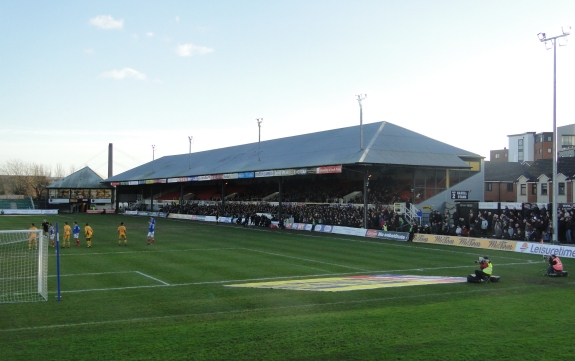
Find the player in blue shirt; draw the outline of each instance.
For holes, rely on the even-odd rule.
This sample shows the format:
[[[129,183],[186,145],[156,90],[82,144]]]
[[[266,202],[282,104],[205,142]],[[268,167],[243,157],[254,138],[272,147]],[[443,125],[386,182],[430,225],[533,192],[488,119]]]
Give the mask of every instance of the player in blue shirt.
[[[76,221],[75,223],[74,221],[74,226],[72,231],[73,233],[74,238],[76,243],[76,246],[80,246],[80,242],[79,238],[80,232],[80,228]]]
[[[49,235],[51,242],[51,246],[54,247],[55,247],[55,230],[52,224],[50,222],[49,225]]]
[[[155,219],[152,217],[150,217],[149,225],[149,229],[147,237],[148,245],[154,245],[155,243],[154,235],[155,227]]]

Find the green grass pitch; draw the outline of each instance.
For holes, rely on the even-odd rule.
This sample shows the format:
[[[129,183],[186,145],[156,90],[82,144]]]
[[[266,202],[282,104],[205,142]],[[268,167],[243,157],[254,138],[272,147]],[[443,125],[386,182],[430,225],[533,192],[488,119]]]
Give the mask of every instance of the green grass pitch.
[[[146,246],[147,218],[118,215],[77,215],[50,216],[0,216],[0,229],[27,229],[32,221],[39,225],[44,217],[51,222],[89,224],[94,228],[93,248],[77,247],[61,250],[61,303],[56,300],[56,273],[55,250],[50,248],[49,281],[50,301],[0,305],[0,360],[393,360],[574,360],[575,291],[572,277],[551,279],[543,276],[546,265],[538,256],[499,251],[410,243],[304,232],[274,230],[163,219],[157,219],[155,246]],[[242,283],[367,275],[393,274],[464,277],[476,268],[474,259],[487,254],[494,263],[494,273],[501,276],[501,283],[483,284],[456,283],[335,292],[226,287]],[[118,246],[116,229],[122,220],[128,228],[128,246]],[[575,272],[575,260],[563,259],[566,270]]]

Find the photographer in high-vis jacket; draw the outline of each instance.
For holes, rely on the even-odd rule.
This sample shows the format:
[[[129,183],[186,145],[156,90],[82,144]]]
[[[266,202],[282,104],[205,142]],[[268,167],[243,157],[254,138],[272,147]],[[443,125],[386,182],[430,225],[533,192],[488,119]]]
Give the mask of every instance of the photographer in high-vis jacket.
[[[480,270],[475,270],[475,277],[481,280],[488,280],[491,276],[493,272],[493,266],[491,262],[487,256],[483,257],[478,257],[480,258],[474,262],[479,263]]]
[[[563,268],[562,263],[559,257],[554,254],[552,254],[549,258],[549,266],[547,270],[547,275],[554,274],[552,273],[564,271],[563,270]]]

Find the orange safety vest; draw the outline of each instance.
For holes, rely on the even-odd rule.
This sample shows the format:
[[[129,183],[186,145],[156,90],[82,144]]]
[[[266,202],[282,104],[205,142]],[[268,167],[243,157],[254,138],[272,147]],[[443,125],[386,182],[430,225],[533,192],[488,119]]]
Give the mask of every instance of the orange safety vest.
[[[559,257],[556,256],[554,259],[555,263],[556,262],[553,266],[554,270],[557,271],[561,271],[563,270],[562,263]]]

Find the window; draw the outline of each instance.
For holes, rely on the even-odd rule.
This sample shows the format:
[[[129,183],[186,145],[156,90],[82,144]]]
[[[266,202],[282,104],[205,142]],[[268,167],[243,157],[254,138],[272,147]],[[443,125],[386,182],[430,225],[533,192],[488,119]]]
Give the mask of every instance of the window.
[[[565,183],[563,182],[559,182],[558,185],[558,194],[561,195],[565,195]]]
[[[552,136],[553,135],[549,135],[546,137],[546,141],[548,142],[552,142],[553,141]]]
[[[537,183],[533,183],[532,186],[532,190],[531,194],[533,195],[537,195]]]
[[[509,192],[513,192],[513,183],[507,183],[507,191]]]
[[[575,146],[575,135],[562,135],[561,140],[561,142],[562,148]]]
[[[506,153],[505,152],[504,157],[507,158],[508,154]]]
[[[552,148],[548,148],[547,151],[548,154],[551,154],[552,152]]]
[[[500,154],[496,153],[498,154],[495,154],[495,158],[498,159],[500,158]]]
[[[539,154],[542,154],[542,150],[541,147],[538,151]]]
[[[490,182],[486,182],[485,185],[485,191],[492,191],[492,183]]]
[[[520,190],[520,194],[522,195],[526,195],[526,184],[521,184]]]
[[[546,183],[542,183],[541,186],[541,195],[547,195],[548,193],[548,184]]]
[[[466,162],[470,167],[471,165],[471,171],[480,171],[481,169],[480,162],[476,161],[466,161]]]

